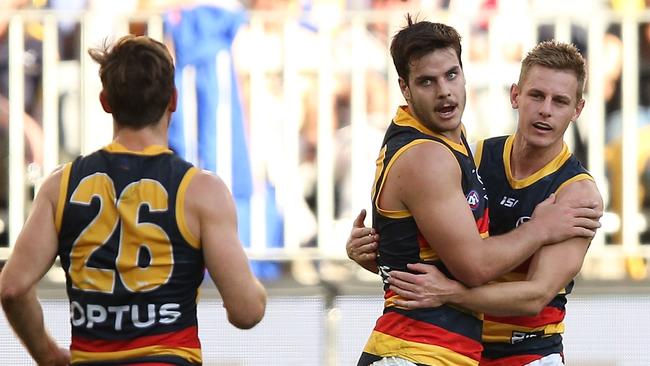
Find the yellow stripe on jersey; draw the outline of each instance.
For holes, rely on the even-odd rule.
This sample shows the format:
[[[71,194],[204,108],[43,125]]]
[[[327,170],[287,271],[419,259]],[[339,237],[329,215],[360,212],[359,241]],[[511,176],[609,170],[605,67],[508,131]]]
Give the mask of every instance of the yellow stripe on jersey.
[[[562,166],[571,156],[566,143],[563,144],[562,151],[551,161],[538,171],[524,179],[518,180],[513,177],[512,174],[510,159],[513,144],[516,134],[510,136],[506,139],[503,151],[503,157],[505,173],[510,185],[514,189],[519,189],[524,188],[553,173],[562,167]]]
[[[394,304],[394,300],[403,300],[403,298],[402,297],[398,295],[395,295],[385,299],[384,303],[384,307],[386,308],[391,307],[402,308]]]
[[[431,247],[425,248],[420,247],[419,256],[422,261],[433,261],[439,258],[437,254]]]
[[[177,356],[198,364],[202,362],[201,350],[196,348],[176,347],[172,347],[160,345],[156,345],[129,350],[121,351],[99,352],[89,352],[74,350],[71,351],[71,359],[72,363],[85,362],[114,361],[122,360],[130,358],[157,356]]]
[[[382,192],[383,186],[387,178],[389,172],[392,166],[399,157],[407,150],[417,145],[424,143],[435,143],[444,146],[444,144],[437,141],[426,139],[416,139],[400,148],[391,158],[384,171],[382,181],[379,188],[379,192],[376,194],[374,203],[377,210],[381,215],[390,218],[397,219],[409,217],[413,215],[407,210],[385,210],[379,207],[379,198]],[[456,159],[452,151],[445,147],[446,152],[447,151]]]
[[[106,151],[112,153],[126,153],[136,155],[149,156],[163,154],[173,154],[172,150],[167,147],[160,145],[153,145],[147,146],[144,150],[140,151],[134,151],[130,150],[124,146],[116,142],[113,142],[103,148]]]
[[[564,332],[565,327],[563,322],[555,324],[549,324],[544,326],[532,328],[530,327],[520,326],[495,322],[488,320],[484,320],[483,327],[483,342],[489,342],[510,343],[514,332],[531,333],[542,332],[546,335],[550,335]]]
[[[477,366],[479,362],[468,357],[439,346],[409,341],[394,337],[374,330],[364,349],[364,352],[385,357],[396,356],[414,362],[428,365],[447,366]]]
[[[472,316],[480,320],[483,320],[484,314],[479,312],[475,312],[465,308],[460,307],[453,305],[447,304],[447,306],[456,310]],[[394,295],[384,300],[384,308],[393,307],[401,309],[405,308],[395,305],[394,300],[401,300],[405,299],[398,295]]]
[[[72,164],[72,161],[64,165],[62,169],[61,179],[60,182],[59,193],[57,201],[57,205],[55,215],[55,224],[57,235],[60,231],[62,222],[63,212],[66,203],[68,184],[69,186],[69,181]]]
[[[442,140],[455,150],[467,156],[469,156],[467,149],[463,143],[457,143],[440,134],[433,131],[428,128],[422,124],[416,119],[411,115],[407,107],[402,106],[399,107],[396,115],[393,120],[394,123],[400,126],[406,126],[414,128],[422,133],[436,137]],[[464,135],[465,132],[464,126],[461,125],[461,130]]]
[[[384,167],[385,154],[386,154],[387,147],[385,144],[381,149],[378,157],[376,161],[376,166],[375,175],[373,180],[373,184],[371,192],[371,197],[374,199],[377,187],[377,184],[383,171]]]
[[[563,183],[557,188],[556,193],[558,192],[566,186],[571,183],[584,180],[589,180],[593,181],[594,179],[590,175],[585,173],[581,173],[567,180]]]
[[[177,221],[177,225],[184,239],[193,247],[197,249],[201,248],[200,239],[197,238],[192,234],[187,225],[185,214],[185,202],[186,192],[192,178],[198,173],[198,169],[192,166],[185,174],[179,185],[178,191],[177,192],[175,208]]]

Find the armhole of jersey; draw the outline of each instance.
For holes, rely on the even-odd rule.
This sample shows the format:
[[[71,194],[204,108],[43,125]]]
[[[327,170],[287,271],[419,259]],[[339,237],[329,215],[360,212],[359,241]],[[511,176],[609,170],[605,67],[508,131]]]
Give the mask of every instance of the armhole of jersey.
[[[59,234],[61,229],[63,212],[65,206],[69,181],[72,163],[66,163],[62,169],[62,171],[56,209],[55,214],[55,226],[57,234]]]
[[[396,161],[405,151],[414,146],[424,143],[436,143],[444,146],[449,153],[456,159],[452,151],[444,144],[436,140],[422,139],[416,139],[399,149],[391,158],[384,172],[379,188],[379,190],[376,195],[374,205],[378,213],[386,217],[396,219],[410,217],[413,215],[407,210],[397,210],[395,211],[382,209],[379,205],[379,200],[383,190],[383,186],[390,170],[392,166]]]
[[[483,150],[484,140],[480,140],[474,143],[475,144],[470,145],[470,149],[471,149],[473,153],[474,161],[476,168],[479,169],[481,163],[482,155]]]
[[[567,180],[560,185],[556,190],[555,193],[557,193],[566,186],[571,183],[584,180],[589,180],[594,181],[593,177],[590,175],[586,173],[580,173]]]
[[[182,236],[193,248],[197,249],[201,248],[200,240],[192,234],[187,225],[184,208],[185,208],[185,202],[186,192],[192,178],[198,173],[198,169],[195,167],[191,167],[185,174],[180,183],[177,191],[175,208],[177,225]]]

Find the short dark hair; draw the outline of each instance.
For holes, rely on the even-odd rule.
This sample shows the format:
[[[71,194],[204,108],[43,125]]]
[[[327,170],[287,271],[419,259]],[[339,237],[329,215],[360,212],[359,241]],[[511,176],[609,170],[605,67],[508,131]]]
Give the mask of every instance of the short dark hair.
[[[406,15],[407,25],[403,28],[393,37],[390,48],[391,54],[398,76],[407,81],[409,76],[410,68],[410,63],[435,50],[447,48],[452,48],[456,53],[462,69],[462,64],[461,55],[462,51],[460,34],[453,27],[440,23],[434,23],[426,21],[419,21],[408,14]]]
[[[576,46],[570,43],[560,42],[556,40],[548,40],[539,43],[527,54],[522,63],[519,80],[519,86],[523,82],[531,68],[536,65],[552,69],[571,72],[575,74],[578,84],[577,92],[576,96],[578,101],[582,99],[586,78],[586,63]]]
[[[99,73],[106,99],[115,120],[118,125],[137,129],[156,124],[165,112],[174,92],[174,67],[173,60],[165,45],[160,42],[146,36],[137,36],[129,35],[121,38],[111,47],[105,42],[102,48],[88,49],[89,56],[100,65]]]

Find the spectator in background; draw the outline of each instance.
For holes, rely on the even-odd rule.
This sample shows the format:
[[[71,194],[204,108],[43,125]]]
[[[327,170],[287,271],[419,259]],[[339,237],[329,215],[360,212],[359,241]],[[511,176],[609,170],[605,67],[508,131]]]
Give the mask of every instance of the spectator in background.
[[[620,26],[616,24],[610,27],[605,35],[604,44],[604,53],[608,59],[604,63],[607,68],[605,76],[605,109],[606,113],[605,134],[605,159],[610,191],[609,209],[619,215],[621,223],[626,219],[622,210],[623,178],[622,101],[623,94],[622,87],[623,45]],[[637,139],[637,159],[636,164],[638,197],[637,206],[639,210],[650,207],[650,202],[647,202],[647,192],[650,186],[650,24],[639,24],[639,68],[638,113],[636,117],[637,130],[635,134]],[[629,276],[634,279],[644,279],[648,276],[645,258],[637,256],[626,257],[626,268]],[[623,242],[622,234],[620,229],[612,234],[612,242],[617,245]],[[617,11],[624,11],[625,2],[612,1],[613,9]],[[650,237],[650,229],[640,235],[642,243]],[[645,9],[644,5],[639,10]]]
[[[246,114],[257,128],[257,149],[264,152],[263,156],[257,155],[256,182],[261,182],[268,198],[276,197],[275,190],[277,186],[277,202],[267,202],[267,208],[272,210],[267,219],[267,235],[277,233],[266,241],[269,247],[281,246],[286,238],[301,246],[313,246],[316,242],[317,224],[316,220],[317,99],[318,95],[317,72],[322,49],[319,49],[318,26],[311,18],[316,14],[311,1],[283,0],[253,0],[249,2],[251,13],[255,13],[257,28],[250,23],[243,27],[234,44],[235,61],[243,76],[254,75],[258,78],[242,78]],[[291,262],[291,274],[301,283],[309,285],[318,283],[320,278],[311,260],[298,258]],[[284,218],[293,222],[290,233],[283,233]],[[285,158],[299,160],[295,171],[288,167]],[[298,144],[297,149],[286,137],[297,132]]]
[[[233,45],[241,27],[246,24],[248,16],[246,9],[238,1],[228,0],[196,1],[164,0],[145,0],[139,5],[143,9],[164,12],[165,31],[174,55],[177,69],[176,84],[179,94],[178,112],[173,115],[170,130],[170,146],[176,153],[204,169],[220,173],[231,190],[236,202],[239,219],[239,235],[245,246],[251,246],[251,200],[254,186],[249,155],[249,140],[243,99],[241,95],[237,61],[233,55]],[[276,210],[274,187],[268,183],[266,208],[267,214],[267,246],[279,246],[282,242],[282,221]],[[274,279],[282,275],[278,264],[253,261],[253,270],[261,278]],[[226,141],[231,142],[228,150],[220,144]]]
[[[39,36],[39,25],[32,23],[27,23],[24,39],[23,71],[25,75],[24,84],[25,93],[23,114],[25,139],[25,159],[27,164],[33,164],[38,170],[43,161],[43,132],[39,121],[41,114],[41,99],[38,93],[41,87],[42,67],[42,45]],[[9,168],[9,35],[9,17],[0,17],[0,245],[7,245],[8,239],[5,222],[7,221]],[[11,11],[26,8],[28,4],[28,0],[5,0],[0,7],[0,11]]]
[[[42,69],[42,28],[38,23],[25,22],[24,45],[24,53],[23,57],[24,61],[25,85],[24,83],[25,93],[24,106],[25,112],[37,120],[41,120],[40,97],[38,94],[41,85]],[[0,20],[0,94],[6,97],[8,96],[9,75],[8,71],[9,65],[9,17],[2,17]],[[4,5],[5,11],[9,11],[27,8],[29,0],[7,0],[7,2],[3,1]]]

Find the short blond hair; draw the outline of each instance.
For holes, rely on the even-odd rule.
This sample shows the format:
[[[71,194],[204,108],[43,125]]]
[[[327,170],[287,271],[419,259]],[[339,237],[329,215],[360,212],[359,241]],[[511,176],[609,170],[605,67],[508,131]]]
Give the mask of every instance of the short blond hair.
[[[585,60],[575,45],[555,40],[547,40],[539,43],[528,53],[522,62],[520,74],[518,82],[520,86],[533,66],[540,66],[552,69],[566,71],[574,73],[577,79],[578,85],[576,98],[581,101],[586,79],[586,64]]]

